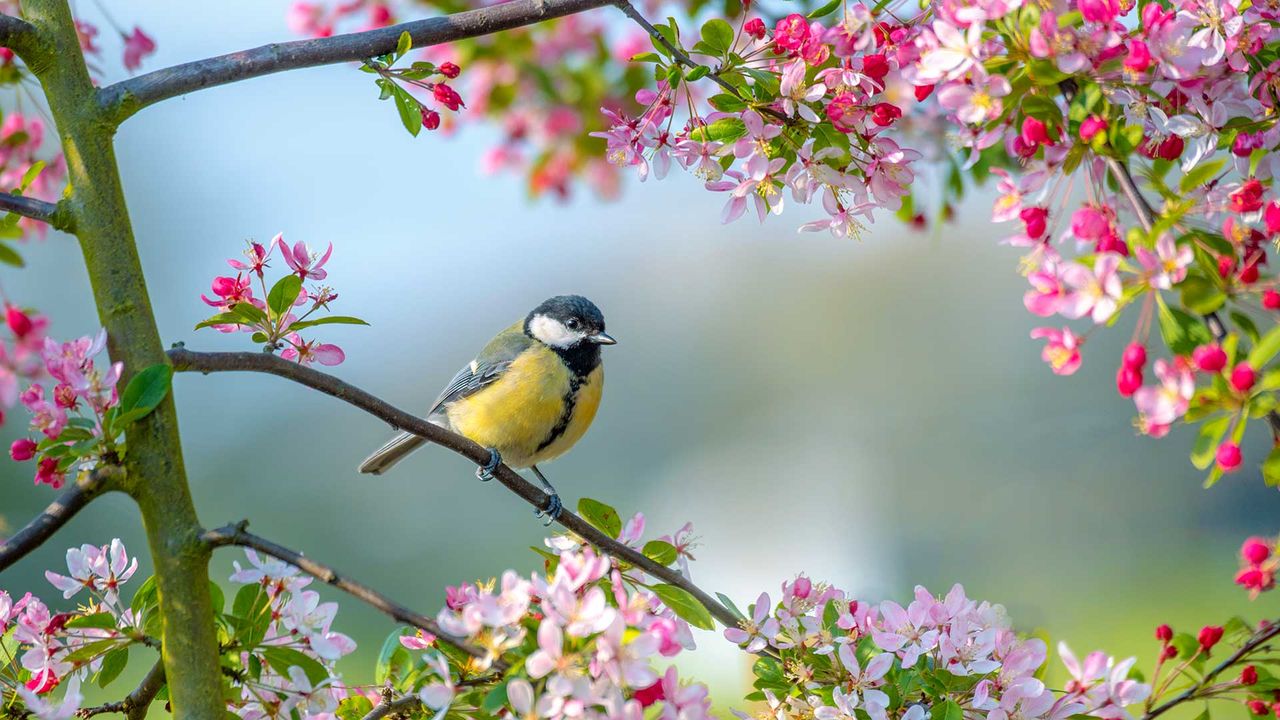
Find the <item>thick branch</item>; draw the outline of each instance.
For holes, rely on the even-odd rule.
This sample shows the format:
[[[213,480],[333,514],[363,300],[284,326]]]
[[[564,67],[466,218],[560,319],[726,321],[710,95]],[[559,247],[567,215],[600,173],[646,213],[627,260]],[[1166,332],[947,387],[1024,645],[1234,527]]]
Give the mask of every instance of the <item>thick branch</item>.
[[[265,539],[247,532],[247,520],[203,533],[202,539],[214,547],[235,546],[250,548],[291,564],[310,575],[357,598],[400,622],[419,628],[436,636],[441,642],[445,642],[474,657],[484,659],[487,655],[485,650],[470,644],[443,631],[436,622],[399,604],[375,590],[344,576],[331,567]]]
[[[489,461],[489,451],[469,439],[427,422],[333,376],[262,352],[200,353],[176,347],[167,353],[176,371],[215,372],[261,372],[286,378],[344,401],[385,421],[396,429],[412,433],[450,450],[482,466]],[[634,549],[608,536],[573,513],[564,511],[557,520],[559,524],[611,556],[635,566],[663,582],[678,586],[690,593],[716,618],[728,626],[737,626],[738,617],[675,570],[658,564]],[[493,473],[497,480],[536,509],[547,510],[550,500],[543,491],[503,464]]]
[[[0,47],[10,48],[21,56],[26,54],[35,46],[37,35],[36,28],[21,18],[5,14],[0,14]]]
[[[1199,692],[1212,684],[1215,679],[1221,674],[1280,634],[1280,620],[1276,620],[1260,630],[1237,650],[1208,672],[1197,682],[1174,697],[1147,712],[1140,720],[1150,720],[1187,701],[1194,700]]]
[[[141,720],[146,717],[147,711],[151,703],[165,684],[165,673],[162,661],[157,661],[140,683],[137,688],[122,700],[91,707],[83,708],[76,713],[79,718],[87,718],[106,713],[122,713],[130,720]]]
[[[76,514],[96,498],[108,490],[113,489],[116,480],[123,476],[123,469],[114,465],[104,465],[78,479],[60,495],[38,516],[17,532],[0,543],[0,571],[4,570],[41,545]]]
[[[324,65],[358,61],[395,51],[400,34],[408,31],[415,49],[495,33],[608,5],[610,0],[513,0],[509,2],[440,17],[424,19],[367,31],[322,38],[279,43],[183,64],[145,74],[111,85],[101,91],[99,101],[110,119],[118,123],[145,107],[164,100],[198,90],[284,71]]]
[[[378,720],[389,715],[393,715],[402,711],[410,711],[417,708],[420,702],[417,696],[410,695],[391,701],[386,701],[382,702],[376,706],[367,714],[361,720]]]
[[[35,198],[9,193],[0,193],[0,210],[14,213],[18,215],[47,223],[56,229],[68,232],[74,232],[73,217],[68,204],[62,203],[51,203]]]

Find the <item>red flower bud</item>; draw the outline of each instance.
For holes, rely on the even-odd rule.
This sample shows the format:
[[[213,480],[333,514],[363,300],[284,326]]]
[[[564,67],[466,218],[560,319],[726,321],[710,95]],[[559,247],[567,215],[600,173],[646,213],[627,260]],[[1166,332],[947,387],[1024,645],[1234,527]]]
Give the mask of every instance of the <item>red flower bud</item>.
[[[1242,669],[1239,681],[1241,685],[1250,686],[1256,684],[1259,680],[1259,675],[1254,665],[1247,665]]]
[[[1247,702],[1247,706],[1250,712],[1255,715],[1262,716],[1269,714],[1270,709],[1266,702],[1255,699]]]
[[[902,115],[902,111],[897,106],[887,102],[880,102],[873,107],[871,112],[873,121],[876,125],[883,127],[888,127],[898,120]]]
[[[439,113],[433,110],[422,108],[422,125],[428,130],[434,130],[439,128],[441,121]]]
[[[1280,232],[1280,203],[1273,201],[1267,205],[1264,211],[1264,221],[1269,235],[1274,236]]]
[[[1034,147],[1042,145],[1054,145],[1056,133],[1041,121],[1028,115],[1024,120],[1021,129],[1021,139],[1028,145]]]
[[[933,92],[935,88],[935,85],[932,84],[928,85],[920,85],[914,86],[914,94],[917,100],[921,102],[930,96]]]
[[[1226,441],[1219,445],[1215,456],[1217,467],[1225,473],[1229,473],[1235,471],[1240,465],[1242,461],[1242,454],[1238,445],[1231,441]],[[1201,636],[1204,637],[1203,630]]]
[[[650,686],[634,691],[633,697],[639,702],[641,706],[646,708],[661,700],[665,699],[665,692],[662,683],[662,679],[660,678]]]
[[[1259,180],[1255,178],[1250,178],[1237,190],[1229,194],[1230,207],[1231,211],[1239,213],[1249,213],[1261,209],[1262,205],[1261,197],[1263,192],[1263,188]]]
[[[1132,396],[1142,385],[1143,381],[1143,376],[1141,368],[1122,367],[1118,369],[1116,376],[1116,384],[1118,393],[1123,397],[1127,398]]]
[[[1161,654],[1161,660],[1170,660],[1177,656],[1178,652],[1177,648],[1172,645],[1166,645]]]
[[[1271,557],[1274,551],[1272,546],[1266,541],[1261,538],[1253,537],[1246,540],[1243,544],[1241,550],[1241,555],[1245,562],[1252,565],[1260,565]]]
[[[459,66],[451,62],[446,62],[437,67],[438,72],[448,78],[453,79],[458,77],[461,71]]]
[[[1254,369],[1246,362],[1241,362],[1236,365],[1231,374],[1230,379],[1230,384],[1237,392],[1244,393],[1248,392],[1253,386],[1256,380],[1256,375]]]
[[[1280,310],[1280,293],[1275,290],[1269,289],[1262,293],[1262,297],[1261,298],[1263,307],[1270,310]]]
[[[1193,351],[1192,358],[1197,367],[1204,372],[1216,373],[1222,370],[1227,362],[1227,354],[1215,343],[1199,346]]]
[[[753,18],[744,25],[744,32],[748,35],[758,40],[764,38],[767,31],[764,21],[760,18]]]
[[[862,73],[873,80],[883,88],[885,78],[890,70],[890,67],[886,55],[882,54],[868,54],[863,57],[863,62]]]
[[[1206,626],[1198,633],[1198,641],[1202,650],[1207,653],[1222,639],[1225,630],[1220,626]]]
[[[33,323],[30,317],[19,308],[10,304],[6,304],[6,321],[11,331],[19,338],[25,337],[32,329]]]
[[[1144,366],[1147,358],[1145,347],[1140,343],[1135,342],[1128,345],[1125,350],[1122,357],[1122,366],[1129,368],[1139,369]]]
[[[455,90],[445,83],[437,83],[433,89],[433,95],[436,100],[451,110],[456,111],[464,104],[460,96]]]
[[[12,443],[10,449],[10,455],[13,460],[20,462],[28,461],[34,457],[37,449],[37,443],[31,439],[25,438],[19,438]]]
[[[1173,639],[1173,629],[1167,624],[1162,624],[1156,628],[1155,637],[1163,643],[1167,645]]]
[[[1019,216],[1024,223],[1026,235],[1032,239],[1039,239],[1044,236],[1047,229],[1047,220],[1048,212],[1047,208],[1033,206],[1024,208],[1020,211]]]
[[[1105,119],[1097,115],[1093,115],[1085,119],[1081,124],[1079,131],[1080,139],[1085,142],[1089,142],[1097,135],[1104,132],[1108,129],[1108,125]]]

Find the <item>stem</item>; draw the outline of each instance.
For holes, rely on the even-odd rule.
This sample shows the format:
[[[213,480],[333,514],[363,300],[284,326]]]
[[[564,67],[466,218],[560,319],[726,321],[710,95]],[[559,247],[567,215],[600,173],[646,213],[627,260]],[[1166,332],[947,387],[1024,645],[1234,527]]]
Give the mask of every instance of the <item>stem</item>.
[[[44,46],[22,57],[42,85],[61,140],[73,194],[70,204],[102,326],[107,330],[111,359],[125,363],[124,386],[135,372],[166,361],[155,322],[119,176],[112,140],[114,127],[101,111],[81,51],[67,0],[25,0],[23,8]],[[209,548],[198,539],[201,529],[187,483],[172,393],[152,413],[130,428],[125,478],[121,485],[140,508],[154,566],[164,627],[162,657],[170,682],[171,705],[176,718],[221,719],[225,713],[216,633],[208,579]]]
[[[361,719],[364,720],[379,720],[385,716],[394,714],[403,711],[410,711],[415,709],[420,705],[420,701],[416,695],[408,695],[395,700],[381,702],[372,710]]]
[[[333,376],[269,354],[257,352],[211,353],[193,352],[179,346],[168,351],[175,371],[222,372],[251,371],[281,376],[344,401],[389,423],[393,428],[412,433],[467,458],[478,465],[485,465],[489,460],[489,451],[469,439],[426,421]],[[688,592],[716,618],[729,627],[737,627],[739,617],[675,570],[657,563],[636,550],[606,535],[574,513],[565,510],[555,522],[614,558],[626,562],[666,583],[674,585]],[[546,511],[549,496],[503,463],[492,473],[500,483],[536,508]]]
[[[402,33],[409,32],[413,47],[417,48],[495,33],[609,5],[611,0],[513,0],[502,4],[360,32],[314,39],[277,43],[184,64],[148,73],[111,85],[101,91],[100,103],[110,121],[118,124],[143,108],[164,100],[198,90],[288,70],[357,61],[393,52]]]
[[[247,531],[247,520],[203,533],[203,540],[212,547],[237,546],[253,549],[288,563],[327,584],[335,587],[366,603],[396,620],[426,631],[436,636],[439,641],[447,643],[478,659],[484,659],[489,655],[484,649],[467,644],[464,639],[455,637],[444,631],[435,621],[400,604],[371,588],[348,578],[333,568]]]
[[[48,223],[56,229],[68,232],[74,232],[73,221],[70,205],[64,202],[56,203],[50,203],[39,199],[11,193],[0,193],[0,210],[7,211],[25,217]]]
[[[46,541],[75,515],[95,499],[109,490],[117,489],[119,481],[124,475],[120,466],[104,465],[77,479],[38,516],[0,544],[0,572],[6,569]]]
[[[1280,634],[1280,619],[1261,628],[1243,645],[1211,670],[1205,673],[1202,679],[1174,697],[1146,713],[1141,720],[1151,720],[1184,702],[1195,699],[1198,692],[1210,685],[1216,677],[1233,666],[1249,654]]]

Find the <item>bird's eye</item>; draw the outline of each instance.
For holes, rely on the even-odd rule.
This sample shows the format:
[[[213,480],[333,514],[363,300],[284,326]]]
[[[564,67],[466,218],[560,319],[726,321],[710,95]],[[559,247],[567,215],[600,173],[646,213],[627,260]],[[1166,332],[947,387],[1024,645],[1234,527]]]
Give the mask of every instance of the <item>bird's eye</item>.
[[[575,318],[571,318],[566,323],[567,327],[572,330],[577,330],[580,326],[580,322]]]

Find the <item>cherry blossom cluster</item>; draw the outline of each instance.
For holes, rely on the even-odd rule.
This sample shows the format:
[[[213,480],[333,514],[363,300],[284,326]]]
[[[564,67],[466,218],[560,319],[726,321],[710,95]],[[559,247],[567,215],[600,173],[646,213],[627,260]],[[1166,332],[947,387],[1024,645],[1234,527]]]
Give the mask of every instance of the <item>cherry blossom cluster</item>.
[[[227,644],[239,651],[228,670],[240,696],[229,704],[229,710],[245,720],[282,717],[332,717],[340,702],[350,692],[335,669],[337,661],[357,649],[353,639],[331,629],[339,605],[335,602],[322,602],[318,593],[307,588],[313,580],[292,565],[247,551],[248,565],[243,567],[237,562],[230,580],[243,585],[236,595],[226,624]]]
[[[68,600],[81,596],[81,604],[75,611],[55,612],[30,592],[17,599],[0,590],[0,637],[5,638],[9,651],[0,663],[0,695],[8,706],[16,698],[42,720],[70,717],[83,701],[79,686],[92,675],[102,686],[116,678],[125,667],[131,645],[154,642],[143,629],[146,621],[157,627],[158,619],[144,616],[154,615],[154,606],[128,605],[121,600],[121,588],[136,572],[138,561],[129,557],[123,544],[117,539],[105,546],[85,545],[67,550],[67,575],[46,571],[47,580]],[[60,686],[65,688],[61,701],[52,700],[50,694]],[[155,586],[148,581],[153,598]]]
[[[547,539],[546,574],[526,576],[510,570],[499,579],[451,587],[436,621],[444,632],[484,651],[484,657],[469,657],[429,633],[395,634],[378,665],[390,669],[376,680],[389,683],[401,694],[416,694],[424,713],[440,717],[536,717],[560,720],[571,718],[617,718],[636,720],[647,717],[695,720],[710,718],[706,686],[685,681],[669,660],[695,645],[685,615],[709,628],[709,618],[692,597],[675,586],[656,584],[637,571],[566,535]],[[645,523],[640,514],[622,526],[613,512],[600,525],[624,543],[640,547],[660,562],[675,563],[681,551],[667,539],[640,543]],[[339,712],[362,713],[372,708],[368,698],[350,697]]]
[[[233,258],[227,261],[236,274],[215,277],[211,285],[212,296],[201,294],[201,300],[219,313],[197,324],[195,328],[212,327],[224,333],[241,332],[252,333],[252,339],[272,351],[281,350],[281,357],[305,365],[316,363],[331,366],[345,361],[345,354],[338,345],[305,339],[298,333],[310,327],[334,324],[368,324],[358,318],[335,315],[317,315],[321,310],[326,312],[339,295],[328,285],[313,284],[309,289],[303,285],[308,281],[320,282],[329,276],[324,268],[333,251],[331,242],[323,254],[315,253],[301,240],[291,246],[278,233],[266,246],[252,241],[247,244],[243,259]],[[265,278],[269,263],[277,249],[290,273],[283,276],[268,289]],[[255,283],[262,296],[255,296]]]
[[[1256,598],[1260,593],[1275,588],[1276,571],[1280,570],[1280,555],[1277,551],[1277,542],[1273,539],[1267,539],[1259,537],[1251,537],[1244,542],[1240,551],[1241,568],[1236,577],[1236,583],[1249,591],[1251,598]]]
[[[1002,606],[970,600],[958,584],[945,597],[936,597],[920,586],[907,607],[891,601],[875,604],[857,600],[843,591],[802,575],[782,585],[779,601],[762,592],[738,627],[725,630],[725,638],[761,655],[754,666],[756,692],[747,699],[766,701],[773,716],[812,716],[824,720],[848,720],[865,715],[874,720],[940,718],[1039,719],[1059,720],[1082,713],[1104,718],[1128,718],[1124,708],[1145,699],[1151,687],[1129,677],[1135,659],[1118,662],[1102,653],[1093,653],[1080,663],[1064,643],[1058,650],[1072,679],[1061,694],[1048,688],[1036,675],[1046,661],[1047,648],[1043,640],[1017,636]]]
[[[33,367],[28,375],[47,375],[49,384],[34,382],[19,394],[19,401],[32,414],[29,427],[34,437],[18,438],[10,446],[10,457],[18,462],[36,460],[35,483],[60,488],[73,467],[92,468],[105,456],[114,456],[117,433],[112,429],[124,429],[115,410],[120,400],[116,385],[123,369],[121,362],[99,367],[95,358],[106,348],[106,333],[103,329],[93,336],[85,336],[63,344],[44,336],[40,345],[39,356],[42,366],[38,374]],[[33,335],[43,331],[33,324],[26,334]]]

